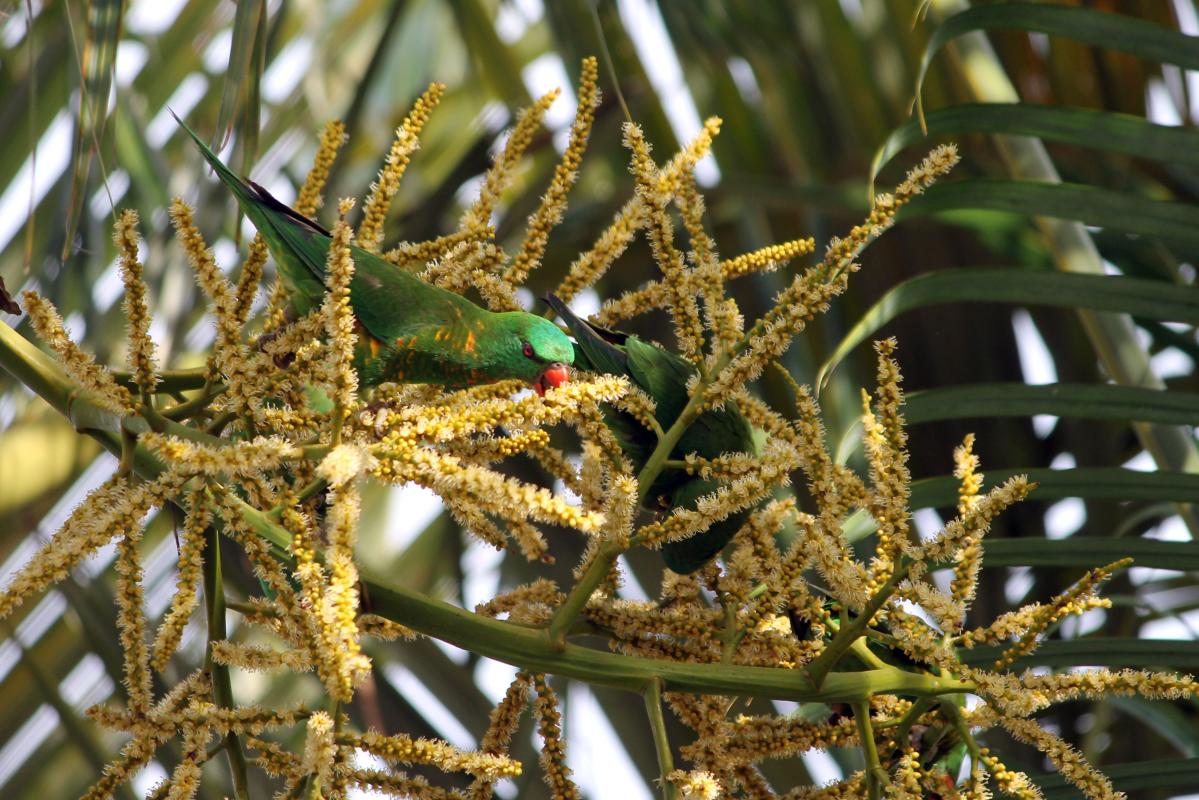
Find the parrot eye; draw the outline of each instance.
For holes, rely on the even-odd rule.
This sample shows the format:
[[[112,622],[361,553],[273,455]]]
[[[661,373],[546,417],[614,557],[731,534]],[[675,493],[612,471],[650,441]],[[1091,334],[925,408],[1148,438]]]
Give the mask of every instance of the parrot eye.
[[[528,342],[523,342],[522,347],[522,352],[525,357],[530,359],[534,358],[534,350],[532,345]]]

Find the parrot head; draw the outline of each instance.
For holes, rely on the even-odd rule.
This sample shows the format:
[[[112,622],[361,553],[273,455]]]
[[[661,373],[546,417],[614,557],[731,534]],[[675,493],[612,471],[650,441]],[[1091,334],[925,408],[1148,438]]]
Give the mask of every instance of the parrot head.
[[[522,312],[509,312],[501,315],[504,329],[496,366],[502,377],[515,377],[528,381],[540,396],[547,390],[568,383],[570,367],[574,360],[574,346],[566,335],[553,323],[543,318]]]

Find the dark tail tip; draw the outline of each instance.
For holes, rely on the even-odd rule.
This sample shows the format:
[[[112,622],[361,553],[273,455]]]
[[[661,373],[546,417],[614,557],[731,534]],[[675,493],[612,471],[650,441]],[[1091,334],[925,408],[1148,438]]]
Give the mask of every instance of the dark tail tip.
[[[541,299],[562,318],[569,321],[575,316],[570,310],[566,303],[564,302],[552,292],[547,292]]]

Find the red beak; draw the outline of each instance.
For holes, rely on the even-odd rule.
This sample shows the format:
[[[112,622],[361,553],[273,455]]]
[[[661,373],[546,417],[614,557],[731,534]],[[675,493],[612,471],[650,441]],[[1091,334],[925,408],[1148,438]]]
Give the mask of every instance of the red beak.
[[[550,365],[545,369],[534,383],[533,387],[539,396],[544,396],[545,391],[550,388],[556,388],[561,386],[569,381],[569,369],[565,364],[559,363],[555,363]]]

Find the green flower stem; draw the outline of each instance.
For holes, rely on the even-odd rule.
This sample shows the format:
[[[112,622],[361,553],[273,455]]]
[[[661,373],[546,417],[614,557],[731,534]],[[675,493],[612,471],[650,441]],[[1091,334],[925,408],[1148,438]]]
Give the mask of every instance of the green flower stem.
[[[656,679],[648,683],[643,694],[652,732],[660,770],[663,800],[677,800],[677,788],[668,777],[674,770],[673,757],[666,730],[662,709],[661,682]]]
[[[868,699],[851,704],[859,736],[861,748],[865,762],[865,779],[869,800],[881,800],[884,788],[890,783],[886,770],[882,768],[870,718],[870,705]]]
[[[178,403],[162,412],[162,416],[171,420],[177,420],[186,419],[207,408],[213,399],[223,393],[227,389],[223,385],[217,384],[212,386],[205,386],[201,392],[195,398]]]
[[[205,388],[206,382],[208,377],[206,367],[166,371],[155,375],[158,381],[155,388],[157,393],[168,393]],[[118,383],[133,391],[138,390],[133,374],[127,371],[112,370],[112,375]]]
[[[556,647],[564,647],[566,634],[582,611],[594,592],[610,573],[618,557],[637,541],[625,545],[609,540],[602,545],[551,620],[547,629],[548,638]],[[670,454],[688,427],[699,415],[709,381],[701,379],[685,407],[671,426],[659,439],[657,445],[638,475],[638,505],[643,504],[653,483],[664,467]],[[713,372],[717,374],[732,358],[727,355]]]
[[[885,669],[887,665],[869,649],[865,638],[859,638],[854,640],[850,647],[850,651],[864,666],[875,669]]]
[[[940,702],[940,708],[942,713],[950,722],[964,743],[975,765],[981,763],[981,754],[980,749],[965,720],[957,703],[949,701],[943,698]]]
[[[826,676],[818,688],[804,671],[732,665],[672,662],[617,654],[569,644],[554,645],[541,629],[518,626],[481,616],[386,581],[365,568],[361,572],[370,611],[477,654],[531,671],[559,675],[593,684],[640,692],[655,678],[661,678],[661,690],[814,702],[855,702],[882,693],[921,697],[976,691],[973,684],[958,680],[906,672],[892,667]],[[50,359],[6,326],[0,326],[0,365],[49,402],[64,416],[103,416],[87,393],[77,390]],[[230,494],[229,499],[256,533],[271,545],[274,557],[287,564],[291,536],[265,513]],[[166,468],[160,461],[140,445],[134,455],[134,472],[152,480]],[[117,424],[111,429],[89,427],[81,429],[115,454],[120,454],[119,418],[107,413]],[[213,446],[221,441],[190,428],[197,439]]]
[[[896,749],[900,752],[906,748],[910,730],[918,719],[935,705],[935,701],[928,697],[921,697],[916,700],[900,720],[892,737]]]
[[[230,674],[227,666],[215,662],[212,657],[213,643],[227,638],[223,581],[220,560],[220,541],[216,528],[210,525],[206,532],[206,541],[203,562],[203,577],[207,608],[208,639],[205,657],[205,668],[211,676],[214,702],[221,707],[234,708]],[[246,757],[237,734],[230,730],[224,738],[226,746],[225,750],[233,782],[235,795],[240,800],[249,800]]]
[[[833,639],[820,654],[804,670],[812,681],[813,685],[819,687],[829,675],[830,670],[853,645],[861,637],[865,634],[872,619],[892,595],[897,585],[906,577],[912,562],[905,560],[894,572],[890,578],[870,599],[860,614],[851,623],[842,625]]]

